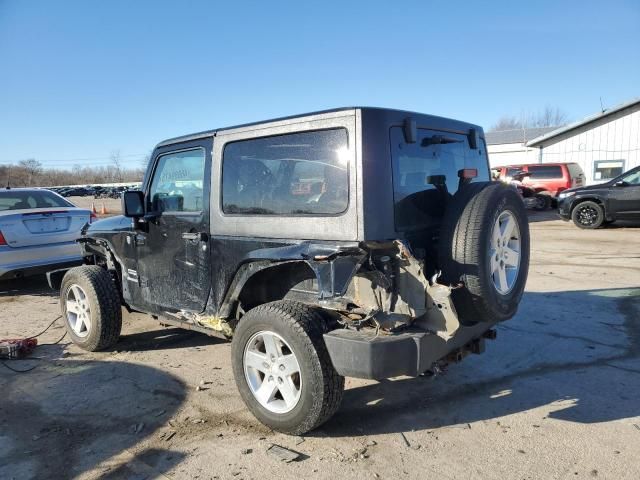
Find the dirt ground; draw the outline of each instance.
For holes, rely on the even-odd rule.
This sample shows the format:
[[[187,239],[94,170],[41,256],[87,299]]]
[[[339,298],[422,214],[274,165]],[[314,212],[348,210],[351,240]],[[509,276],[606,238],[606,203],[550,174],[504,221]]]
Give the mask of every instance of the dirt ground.
[[[87,353],[63,340],[59,344],[37,347],[36,360],[10,361],[14,369],[37,368],[27,373],[15,373],[0,365],[0,475],[1,479],[94,478],[262,479],[267,478],[419,478],[556,479],[579,478],[640,479],[640,227],[620,226],[594,231],[581,231],[548,213],[531,215],[532,261],[525,298],[516,317],[498,327],[498,337],[482,356],[472,356],[438,377],[396,378],[380,382],[349,379],[342,407],[331,421],[303,438],[280,435],[260,426],[244,407],[233,383],[228,343],[201,334],[163,327],[141,315],[126,315],[122,339],[111,352]],[[59,314],[57,299],[40,277],[0,285],[0,338],[32,335],[43,329]],[[266,452],[271,443],[301,452],[301,460],[285,464]],[[39,338],[42,343],[54,343],[64,332],[61,321]]]
[[[74,196],[66,199],[78,207],[85,208],[90,208],[95,207],[98,217],[102,217],[109,216],[121,213],[121,202],[120,198],[115,199],[111,198],[104,198],[96,199],[91,196],[78,197]]]

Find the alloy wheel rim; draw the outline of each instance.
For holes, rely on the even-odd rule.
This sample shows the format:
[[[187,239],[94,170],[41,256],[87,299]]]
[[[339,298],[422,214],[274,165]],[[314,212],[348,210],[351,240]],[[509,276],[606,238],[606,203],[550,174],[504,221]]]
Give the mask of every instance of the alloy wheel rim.
[[[515,216],[511,211],[505,210],[499,215],[494,224],[491,237],[490,260],[491,277],[494,287],[498,293],[505,295],[512,291],[514,287],[518,277],[520,267],[521,245],[521,240],[519,228]]]
[[[261,406],[271,412],[281,414],[286,413],[294,409],[300,399],[302,388],[302,379],[299,362],[293,350],[281,336],[271,331],[261,331],[254,334],[246,344],[243,357],[243,367],[247,383],[252,394]]]
[[[595,208],[589,206],[585,206],[580,208],[578,212],[578,220],[582,225],[589,226],[593,225],[597,219],[598,213]]]
[[[76,336],[83,338],[89,335],[91,328],[91,312],[87,294],[79,285],[73,284],[67,291],[65,301],[67,321],[71,329]]]

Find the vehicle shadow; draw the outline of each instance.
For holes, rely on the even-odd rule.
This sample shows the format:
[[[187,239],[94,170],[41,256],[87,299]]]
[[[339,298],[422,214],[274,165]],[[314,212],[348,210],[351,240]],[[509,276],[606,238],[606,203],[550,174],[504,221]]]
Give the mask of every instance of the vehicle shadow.
[[[0,410],[0,478],[70,478],[89,473],[93,477],[103,475],[107,478],[130,478],[141,470],[153,473],[143,478],[159,477],[182,460],[185,454],[171,450],[171,442],[163,440],[160,448],[135,453],[129,450],[146,437],[156,434],[184,402],[186,397],[186,387],[179,379],[163,371],[138,364],[113,361],[85,361],[66,358],[37,361],[37,368],[29,373],[19,374],[3,368],[0,374],[0,390],[4,393]],[[35,361],[11,361],[13,368],[22,369]]]
[[[601,228],[610,229],[633,228],[640,228],[640,220],[618,220],[618,221],[605,225]]]
[[[58,293],[50,288],[44,275],[36,275],[32,276],[0,281],[0,298],[5,297],[18,297],[23,295],[38,296],[57,297]]]
[[[352,436],[445,428],[472,428],[466,424],[491,421],[516,413],[540,408],[539,424],[547,418],[582,423],[608,422],[640,415],[638,376],[640,372],[640,290],[609,290],[526,294],[519,314],[512,320],[498,326],[498,341],[488,345],[483,357],[472,357],[457,365],[451,365],[445,376],[390,379],[346,390],[341,408],[335,417],[310,436]]]
[[[143,332],[122,335],[117,343],[105,351],[125,351],[140,352],[159,349],[181,349],[195,347],[206,346],[221,343],[226,343],[226,340],[206,335],[202,333],[176,328],[162,328],[158,330],[147,330]]]
[[[545,222],[546,221],[562,220],[561,218],[555,209],[543,211],[527,210],[528,220],[529,218],[529,223]]]

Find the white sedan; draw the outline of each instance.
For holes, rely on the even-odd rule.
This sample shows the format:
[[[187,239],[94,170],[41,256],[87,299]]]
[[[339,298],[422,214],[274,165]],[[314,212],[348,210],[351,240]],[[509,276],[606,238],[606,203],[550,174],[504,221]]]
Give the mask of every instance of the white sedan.
[[[90,210],[77,207],[59,195],[46,189],[26,188],[0,189],[0,280],[44,272],[60,265],[79,264],[82,260],[80,246],[75,240],[81,236],[81,230],[84,225],[93,221],[96,217]]]

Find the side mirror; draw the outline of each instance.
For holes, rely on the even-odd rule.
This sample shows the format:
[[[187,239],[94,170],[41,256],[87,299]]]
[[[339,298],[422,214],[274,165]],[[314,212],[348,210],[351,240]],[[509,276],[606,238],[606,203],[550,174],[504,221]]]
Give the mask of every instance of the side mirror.
[[[623,180],[622,180],[615,183],[614,186],[619,187],[625,187],[629,185],[629,183]]]
[[[131,218],[139,218],[144,216],[144,195],[142,191],[130,190],[123,192],[122,198],[122,209],[124,216]]]

